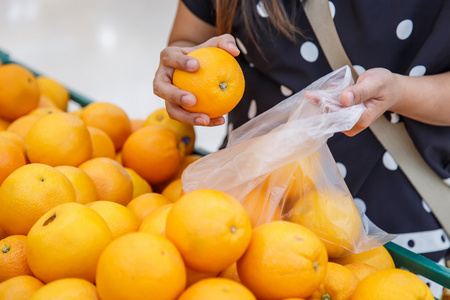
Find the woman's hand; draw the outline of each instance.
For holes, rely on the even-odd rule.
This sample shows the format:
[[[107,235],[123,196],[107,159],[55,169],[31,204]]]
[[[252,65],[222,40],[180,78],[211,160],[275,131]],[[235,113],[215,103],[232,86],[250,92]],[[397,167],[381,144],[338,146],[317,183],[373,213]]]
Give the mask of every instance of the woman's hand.
[[[398,100],[401,87],[398,81],[399,81],[398,75],[391,73],[389,70],[381,68],[374,68],[362,73],[358,79],[355,85],[349,87],[343,90],[340,97],[341,101],[344,106],[349,106],[364,103],[365,109],[359,120],[351,130],[344,132],[347,136],[353,136],[360,132],[366,128],[386,111],[394,107]]]
[[[170,117],[186,124],[192,125],[213,126],[222,125],[225,121],[224,117],[210,119],[208,115],[203,113],[194,113],[184,110],[180,105],[188,106],[188,107],[196,105],[196,98],[192,93],[179,89],[172,84],[172,77],[175,69],[178,69],[189,72],[196,72],[199,67],[199,61],[187,55],[188,53],[200,47],[217,47],[229,52],[232,56],[237,56],[240,52],[236,45],[234,37],[228,34],[225,34],[220,36],[214,37],[199,45],[192,47],[169,46],[162,51],[160,55],[160,64],[156,72],[153,84],[153,90],[154,94],[162,98],[166,101],[166,108]]]

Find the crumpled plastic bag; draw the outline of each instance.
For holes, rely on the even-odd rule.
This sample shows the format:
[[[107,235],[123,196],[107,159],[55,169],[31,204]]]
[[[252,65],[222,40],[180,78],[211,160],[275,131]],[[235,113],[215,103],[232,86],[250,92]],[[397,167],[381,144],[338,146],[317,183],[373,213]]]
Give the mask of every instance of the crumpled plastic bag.
[[[347,107],[341,106],[340,97],[342,90],[353,84],[350,68],[346,66],[319,79],[303,90],[286,99],[267,111],[257,116],[232,132],[226,148],[207,155],[188,166],[182,176],[182,185],[185,193],[199,189],[214,189],[222,191],[236,198],[246,209],[254,227],[273,220],[285,219],[306,226],[315,232],[324,242],[330,257],[339,257],[351,253],[357,253],[375,248],[394,238],[371,222],[364,213],[359,212],[330,152],[326,142],[334,133],[349,130],[356,124],[364,109],[363,104]]]

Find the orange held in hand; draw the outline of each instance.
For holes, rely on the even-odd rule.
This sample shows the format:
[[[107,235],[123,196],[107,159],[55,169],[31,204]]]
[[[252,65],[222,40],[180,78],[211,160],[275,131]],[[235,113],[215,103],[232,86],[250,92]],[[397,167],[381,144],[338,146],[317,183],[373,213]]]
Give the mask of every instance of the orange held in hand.
[[[239,65],[232,55],[222,49],[213,47],[206,47],[193,50],[188,55],[195,58],[199,61],[199,69],[193,73],[175,69],[173,76],[173,84],[180,89],[193,93],[197,99],[197,103],[191,107],[183,106],[184,109],[193,112],[199,112],[208,114],[210,118],[217,118],[229,112],[236,106],[243,96],[245,85],[244,75]]]

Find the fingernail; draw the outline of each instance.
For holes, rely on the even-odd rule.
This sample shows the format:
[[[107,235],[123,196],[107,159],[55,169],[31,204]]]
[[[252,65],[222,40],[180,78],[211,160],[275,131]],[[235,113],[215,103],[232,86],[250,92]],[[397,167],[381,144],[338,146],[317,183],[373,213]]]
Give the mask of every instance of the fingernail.
[[[191,70],[192,71],[197,70],[198,66],[198,64],[197,60],[191,59],[186,62],[186,68],[187,70]]]
[[[206,126],[207,125],[206,120],[203,120],[205,119],[198,117],[200,118],[196,118],[195,117],[194,122],[198,125]]]
[[[348,104],[349,106],[354,104],[354,94],[351,92],[346,92],[346,96],[348,100]]]
[[[194,102],[189,95],[183,95],[181,98],[182,105],[189,107],[193,106]]]

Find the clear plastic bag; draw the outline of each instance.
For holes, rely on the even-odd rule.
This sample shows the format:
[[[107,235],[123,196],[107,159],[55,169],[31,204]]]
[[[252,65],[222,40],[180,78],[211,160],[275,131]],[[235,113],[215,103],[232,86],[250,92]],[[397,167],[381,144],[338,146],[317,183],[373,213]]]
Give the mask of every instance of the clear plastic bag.
[[[394,238],[376,226],[363,214],[358,212],[353,200],[332,156],[325,142],[335,133],[351,129],[363,113],[363,104],[349,107],[342,107],[340,100],[341,91],[353,83],[350,67],[344,67],[319,79],[300,92],[288,98],[264,113],[254,118],[232,132],[226,148],[210,154],[191,164],[183,173],[182,180],[183,189],[186,193],[198,189],[216,189],[231,195],[243,204],[250,216],[253,227],[273,220],[286,219],[306,226],[315,232],[324,242],[331,257],[340,257],[350,252],[357,253],[377,247]]]

